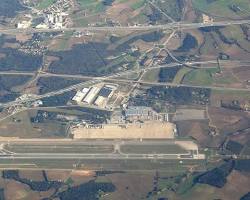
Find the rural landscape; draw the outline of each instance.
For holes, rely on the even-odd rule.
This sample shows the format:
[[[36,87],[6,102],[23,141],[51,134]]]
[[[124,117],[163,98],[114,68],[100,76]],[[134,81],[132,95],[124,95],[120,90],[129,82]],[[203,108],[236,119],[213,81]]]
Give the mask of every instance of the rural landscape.
[[[193,200],[250,200],[250,26],[250,0],[0,0],[0,200]]]

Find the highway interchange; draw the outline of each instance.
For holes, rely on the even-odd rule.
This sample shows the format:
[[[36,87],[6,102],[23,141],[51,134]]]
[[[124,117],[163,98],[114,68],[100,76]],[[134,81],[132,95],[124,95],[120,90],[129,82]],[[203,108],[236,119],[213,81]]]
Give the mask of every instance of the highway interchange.
[[[4,108],[20,104],[27,102],[33,101],[47,97],[59,95],[73,90],[95,84],[96,83],[104,81],[109,81],[121,83],[130,83],[135,85],[139,84],[152,85],[166,86],[181,87],[192,87],[201,88],[216,89],[231,90],[246,91],[250,91],[250,88],[234,88],[226,87],[206,86],[192,85],[169,83],[159,83],[142,81],[140,77],[139,80],[116,79],[119,77],[133,73],[144,73],[148,70],[153,69],[151,66],[150,68],[131,70],[114,74],[108,76],[100,77],[90,77],[66,75],[57,74],[53,74],[41,71],[42,72],[38,71],[35,77],[40,76],[52,76],[74,78],[85,78],[90,80],[65,88],[45,94],[41,95],[35,95],[26,99],[18,100],[6,103],[0,104],[1,107]],[[177,29],[194,29],[204,27],[225,26],[234,25],[249,24],[250,20],[231,20],[227,21],[222,21],[210,23],[191,23],[175,22],[167,24],[162,25],[132,26],[100,27],[75,27],[59,29],[16,29],[0,28],[0,33],[9,34],[28,33],[43,32],[66,31],[108,31],[131,30],[142,30]],[[207,64],[211,63],[211,61],[207,61],[195,63],[190,62],[182,63],[177,61],[176,63],[172,63],[168,65],[162,66],[156,66],[155,68],[169,67],[180,66],[180,65],[191,66],[199,64]],[[29,73],[25,72],[20,72],[19,75],[29,75]],[[11,72],[17,76],[18,72]],[[2,74],[7,74],[7,72],[2,72]],[[215,63],[218,61],[212,61]]]
[[[32,139],[28,140],[16,139],[6,139],[0,139],[0,168],[4,165],[4,169],[10,162],[18,163],[14,166],[20,165],[24,167],[27,163],[23,163],[24,160],[29,160],[28,162],[28,166],[36,165],[36,160],[44,160],[48,161],[59,160],[73,160],[73,163],[77,163],[78,160],[94,160],[92,161],[103,160],[123,160],[127,161],[130,160],[137,161],[146,160],[151,162],[153,160],[197,160],[194,156],[193,152],[169,154],[170,153],[147,153],[143,154],[125,153],[120,150],[121,145],[133,144],[156,145],[164,144],[167,145],[169,141],[105,141],[87,141],[71,140],[67,139],[63,140],[54,140]],[[200,64],[216,64],[218,61],[203,61],[199,62],[173,63],[162,66],[158,66],[142,69],[130,70],[102,77],[89,77],[78,75],[56,74],[40,71],[38,76],[50,77],[48,76],[75,78],[89,80],[78,84],[41,95],[35,95],[27,99],[19,100],[7,103],[0,104],[0,106],[5,108],[23,103],[61,94],[80,88],[104,81],[109,81],[119,83],[125,83],[166,86],[183,87],[208,88],[211,89],[236,90],[249,92],[250,88],[233,88],[227,87],[205,86],[167,83],[161,83],[149,82],[141,80],[131,80],[119,77],[132,73],[140,73],[155,68],[171,67],[185,65],[192,67],[196,67]],[[239,20],[235,21],[227,21],[208,23],[184,23],[174,22],[169,24],[152,26],[106,27],[76,27],[60,29],[0,29],[0,33],[9,34],[44,32],[69,31],[120,31],[127,30],[138,31],[147,30],[184,29],[194,29],[203,27],[222,26],[246,24],[250,24],[250,20]],[[58,146],[64,146],[73,149],[76,145],[89,146],[89,145],[101,147],[103,145],[111,145],[114,151],[110,152],[96,153],[76,152],[66,152],[56,151]],[[15,152],[5,147],[15,147],[15,145],[23,145],[24,149],[29,145],[31,152]],[[25,75],[34,75],[34,73],[26,72],[0,72],[0,74]],[[31,149],[34,144],[45,150],[40,152],[35,152]],[[49,145],[53,145],[55,152],[45,152]]]

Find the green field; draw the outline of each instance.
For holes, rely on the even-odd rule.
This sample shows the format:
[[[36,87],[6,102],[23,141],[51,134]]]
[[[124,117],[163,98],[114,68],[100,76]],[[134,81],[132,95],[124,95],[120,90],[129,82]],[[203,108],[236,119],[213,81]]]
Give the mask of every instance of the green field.
[[[181,83],[185,75],[193,69],[186,67],[184,67],[180,69],[177,73],[173,81],[173,83],[179,84],[180,83]]]
[[[192,0],[194,7],[198,10],[208,14],[219,16],[230,17],[230,18],[235,17],[244,17],[249,16],[250,6],[250,5],[248,0],[222,0],[212,1],[210,2],[206,0]],[[230,9],[230,6],[235,6],[240,8],[240,11],[236,13]]]
[[[77,0],[77,1],[79,4],[81,8],[82,9],[86,10],[91,13],[94,14],[94,13],[98,13],[104,11],[105,7],[103,3],[101,2],[103,1],[91,0]]]
[[[56,0],[44,0],[40,1],[36,7],[37,9],[42,10],[47,8],[56,2]]]
[[[177,145],[173,144],[168,144],[166,145],[122,145],[121,147],[121,151],[122,153],[133,154],[175,154],[188,153],[186,150]]]
[[[178,172],[186,172],[191,165],[198,166],[199,170],[205,170],[205,162],[202,160],[185,160],[181,163],[177,160],[128,160],[106,159],[52,159],[54,160],[48,159],[0,159],[0,169],[2,168],[6,169],[11,168],[21,168],[25,169],[29,168],[38,169],[69,169],[69,170],[73,169],[102,170],[109,170],[138,171],[151,170],[164,171],[173,173]]]
[[[144,81],[153,82],[158,82],[160,69],[153,69],[148,71],[144,74],[143,79]]]
[[[145,5],[146,1],[147,0],[136,0],[131,6],[132,9],[135,10],[139,9],[140,8]]]
[[[235,98],[237,97],[241,98],[239,97],[244,98],[250,98],[250,92],[241,91],[233,90],[229,91],[223,90],[212,90],[212,95],[218,95],[231,97]]]
[[[212,68],[210,69],[195,69],[186,74],[184,78],[184,83],[188,84],[199,85],[212,85],[213,81],[213,74],[219,71],[219,69],[217,68]]]
[[[33,153],[80,153],[84,154],[84,153],[88,154],[95,153],[112,153],[114,150],[113,145],[80,145],[76,144],[72,145],[59,145],[61,144],[53,145],[42,145],[36,144],[38,145],[32,144],[28,144],[30,145],[24,144],[16,144],[12,145],[9,145],[4,148],[5,149],[12,152],[17,153],[28,153],[32,152]]]

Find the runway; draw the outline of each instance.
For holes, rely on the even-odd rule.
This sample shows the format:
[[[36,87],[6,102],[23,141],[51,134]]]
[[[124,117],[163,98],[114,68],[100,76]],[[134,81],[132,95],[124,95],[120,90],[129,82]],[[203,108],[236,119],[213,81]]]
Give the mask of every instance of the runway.
[[[109,140],[97,141],[99,140],[85,141],[74,140],[70,141],[57,141],[43,140],[41,141],[32,139],[34,140],[16,140],[4,142],[1,142],[0,151],[0,155],[2,159],[58,159],[56,158],[65,159],[150,159],[154,158],[155,159],[159,158],[164,159],[178,159],[186,157],[186,158],[199,159],[198,154],[198,148],[195,143],[190,142],[186,148],[181,146],[182,145],[176,144],[176,140],[147,140],[143,141],[135,140],[120,140],[122,141]],[[183,143],[187,143],[185,140]]]

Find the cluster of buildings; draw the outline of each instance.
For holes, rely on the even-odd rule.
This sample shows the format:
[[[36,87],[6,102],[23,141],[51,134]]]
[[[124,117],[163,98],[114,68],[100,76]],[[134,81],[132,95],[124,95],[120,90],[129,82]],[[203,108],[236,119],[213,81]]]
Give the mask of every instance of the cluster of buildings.
[[[28,28],[33,25],[35,28],[42,29],[49,29],[47,28],[55,29],[59,29],[63,28],[67,26],[70,20],[67,16],[68,16],[67,11],[71,8],[72,8],[74,4],[73,0],[57,0],[56,2],[44,9],[40,10],[34,9],[33,11],[38,17],[44,19],[37,24],[32,24],[32,19],[28,20],[23,20],[16,24],[17,28],[23,29]],[[30,3],[33,3],[28,1],[24,3],[28,4],[26,5],[30,5],[36,6]]]
[[[213,23],[214,19],[211,17],[205,14],[202,14],[203,23],[207,24],[212,23]]]
[[[112,96],[117,88],[113,85],[104,85],[102,86],[94,86],[90,88],[83,88],[83,89],[78,91],[72,99],[72,101],[76,102],[77,104],[81,104],[83,103],[91,105],[92,104],[101,108],[105,108],[108,102],[108,101]]]
[[[126,120],[134,122],[135,121],[147,121],[161,120],[162,118],[161,116],[150,107],[142,106],[130,106],[126,109],[125,110],[125,116]]]
[[[49,28],[53,28],[57,29],[64,28],[66,25],[66,18],[68,14],[67,14],[63,12],[57,11],[59,12],[51,12],[46,14],[45,16],[45,20],[44,25]]]
[[[68,17],[67,11],[72,7],[74,3],[73,0],[57,0],[56,2],[47,8],[42,11],[42,13],[44,17],[45,18],[44,23],[38,25],[37,28],[51,28],[58,29],[66,27],[68,20],[67,15]]]
[[[23,15],[25,16],[21,17],[20,21],[16,24],[16,26],[18,29],[22,29],[29,28],[32,24],[32,16],[27,14],[28,15]]]

